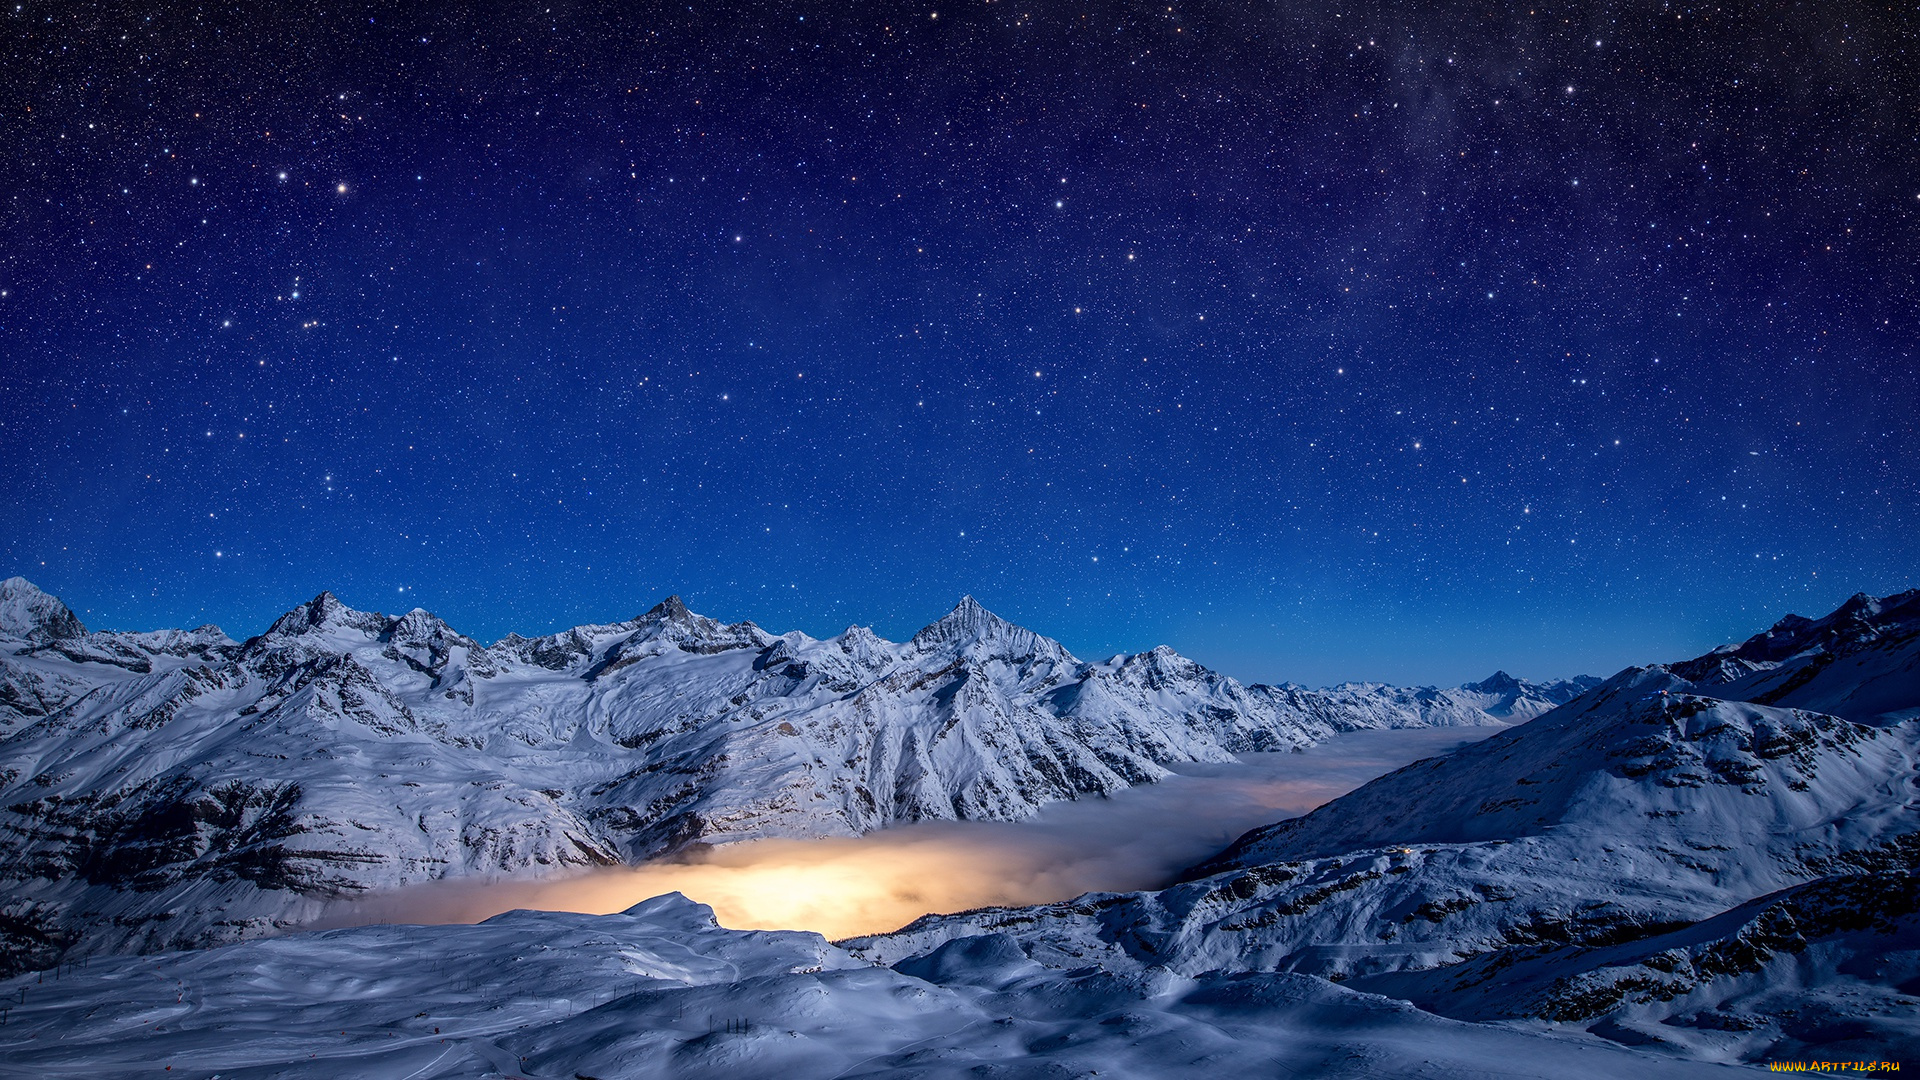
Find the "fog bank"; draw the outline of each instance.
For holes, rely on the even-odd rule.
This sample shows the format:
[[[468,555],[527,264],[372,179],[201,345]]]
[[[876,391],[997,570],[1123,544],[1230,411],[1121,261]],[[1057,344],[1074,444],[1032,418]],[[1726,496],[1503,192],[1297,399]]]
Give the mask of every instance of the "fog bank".
[[[902,826],[854,838],[752,841],[718,846],[697,857],[601,870],[565,880],[435,884],[359,901],[335,910],[323,924],[474,922],[518,907],[608,914],[672,890],[712,906],[722,926],[742,929],[806,929],[836,938],[891,931],[926,913],[1060,901],[1091,891],[1125,891],[1163,886],[1180,870],[1212,855],[1249,828],[1299,814],[1405,764],[1490,736],[1503,727],[1351,732],[1299,753],[1245,754],[1241,763],[1186,765],[1160,784],[1132,788],[1113,796],[1052,804],[1024,823],[942,822]]]

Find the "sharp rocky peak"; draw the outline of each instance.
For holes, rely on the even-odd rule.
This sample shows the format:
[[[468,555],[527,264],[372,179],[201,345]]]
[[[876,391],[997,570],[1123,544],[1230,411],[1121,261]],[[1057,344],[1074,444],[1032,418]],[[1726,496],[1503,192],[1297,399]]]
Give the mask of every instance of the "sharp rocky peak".
[[[425,644],[437,641],[465,645],[478,649],[477,644],[455,630],[438,616],[422,608],[416,608],[388,622],[383,631],[383,636],[393,642],[403,644]]]
[[[663,640],[685,651],[709,653],[738,648],[767,648],[775,639],[750,621],[730,624],[691,611],[678,595],[671,595],[629,623],[636,629],[632,641]]]
[[[678,595],[670,595],[627,624],[641,630],[643,638],[664,635],[678,637],[687,635],[704,636],[725,631],[727,627],[717,619],[692,612]]]
[[[1197,672],[1207,672],[1203,666],[1181,654],[1169,646],[1162,644],[1142,653],[1123,659],[1123,665],[1142,665],[1158,671],[1190,675]]]
[[[1788,660],[1795,655],[1815,648],[1829,652],[1846,652],[1891,633],[1908,634],[1920,628],[1920,589],[1880,597],[1858,592],[1828,614],[1813,620],[1796,614],[1787,615],[1765,631],[1737,645],[1723,645],[1697,658],[1668,665],[1672,671],[1692,681],[1720,682],[1746,674],[1744,669],[1728,666],[1731,660],[1756,664],[1771,664]]]
[[[952,642],[976,640],[1004,629],[1013,629],[1012,625],[986,609],[969,595],[965,595],[948,613],[915,634],[910,643],[924,648]]]
[[[890,644],[879,637],[868,627],[857,625],[851,625],[836,640],[840,650],[847,655],[862,659],[879,656],[886,653],[890,648]]]
[[[969,595],[963,597],[949,613],[916,633],[909,643],[910,648],[923,653],[937,651],[968,652],[979,646],[994,655],[1016,660],[1043,657],[1072,663],[1073,658],[1060,643],[1007,621],[989,611]]]
[[[950,611],[933,625],[949,624],[969,627],[992,623],[1006,623],[988,610],[969,594],[962,596]]]
[[[1906,622],[1920,617],[1920,588],[1880,597],[1863,592],[1854,594],[1826,616],[1812,620],[1798,615],[1787,615],[1767,631],[1750,639],[1747,644],[1770,639],[1777,639],[1849,624],[1864,624],[1878,628],[1888,624]]]
[[[1498,670],[1492,675],[1477,683],[1467,685],[1462,688],[1487,693],[1499,693],[1516,692],[1521,689],[1521,681],[1503,670]]]
[[[1210,670],[1163,643],[1141,653],[1116,656],[1111,663],[1115,676],[1125,683],[1157,690],[1184,683],[1203,692],[1216,685],[1234,685],[1234,681]]]
[[[84,637],[88,630],[68,607],[56,597],[46,593],[23,577],[13,576],[0,583],[0,634],[24,638],[40,643]]]
[[[374,634],[383,633],[388,619],[378,612],[364,612],[348,607],[330,591],[324,591],[312,600],[289,611],[274,622],[267,631],[267,635],[295,636],[332,629],[351,628]]]
[[[639,617],[639,621],[666,622],[664,621],[688,622],[701,617],[695,615],[688,609],[680,596],[670,595]]]
[[[1864,592],[1860,592],[1853,595],[1834,612],[1834,616],[1855,615],[1873,616],[1880,613],[1883,605],[1881,599]]]

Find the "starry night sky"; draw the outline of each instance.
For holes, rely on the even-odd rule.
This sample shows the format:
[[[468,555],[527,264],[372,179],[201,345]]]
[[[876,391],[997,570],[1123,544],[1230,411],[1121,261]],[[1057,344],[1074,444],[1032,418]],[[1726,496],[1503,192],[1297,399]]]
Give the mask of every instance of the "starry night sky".
[[[1920,6],[1897,4],[1070,4],[964,0],[950,4],[512,5],[461,14],[390,5],[19,5],[0,17],[0,566],[65,597],[90,625],[135,629],[216,621],[240,637],[326,587],[362,609],[430,608],[477,638],[629,617],[676,591],[697,611],[826,636],[858,621],[898,639],[965,594],[1092,657],[1164,643],[1245,680],[1459,682],[1494,669],[1543,678],[1681,657],[1863,592],[1912,587],[1920,560]]]

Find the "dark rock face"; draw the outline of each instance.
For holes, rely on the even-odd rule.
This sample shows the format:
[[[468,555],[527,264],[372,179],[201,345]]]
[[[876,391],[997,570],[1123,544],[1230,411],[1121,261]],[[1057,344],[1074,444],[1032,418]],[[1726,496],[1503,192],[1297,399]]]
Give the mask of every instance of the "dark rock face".
[[[81,638],[87,635],[86,628],[72,611],[56,598],[44,593],[25,579],[17,576],[0,581],[0,633],[38,645],[46,645]]]
[[[1819,940],[1863,932],[1891,936],[1920,912],[1920,878],[1904,873],[1826,878],[1764,897],[1721,916],[1676,932],[1640,941],[1631,951],[1587,951],[1560,959],[1556,967],[1585,969],[1558,975],[1545,991],[1530,1001],[1516,1001],[1515,1013],[1563,1021],[1589,1020],[1613,1011],[1625,1003],[1670,1002],[1714,980],[1758,973],[1779,956],[1798,956]]]
[[[1773,664],[1810,651],[1832,655],[1844,655],[1893,639],[1905,639],[1920,631],[1920,588],[1880,598],[1858,593],[1825,617],[1814,619],[1788,614],[1772,627],[1737,646],[1723,648],[1685,662],[1669,665],[1674,673],[1695,682],[1711,679],[1727,660]]]
[[[297,783],[255,788],[235,781],[201,789],[183,777],[163,783],[114,792],[103,797],[49,798],[19,802],[8,807],[13,829],[67,842],[35,845],[28,854],[41,858],[32,868],[35,876],[51,878],[74,875],[94,884],[151,893],[203,875],[221,881],[238,876],[267,888],[298,888],[291,876],[279,880],[267,868],[278,864],[272,844],[298,832],[292,813],[300,794]]]

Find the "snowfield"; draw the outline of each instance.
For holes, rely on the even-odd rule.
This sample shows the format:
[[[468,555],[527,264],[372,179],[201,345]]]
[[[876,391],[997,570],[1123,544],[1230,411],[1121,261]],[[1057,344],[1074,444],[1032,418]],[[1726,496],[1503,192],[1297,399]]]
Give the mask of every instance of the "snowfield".
[[[1789,619],[1747,644],[1677,665],[1630,669],[1539,719],[1382,777],[1305,815],[1254,830],[1165,891],[1083,897],[1070,903],[927,917],[897,933],[843,942],[856,955],[892,963],[979,934],[1014,933],[1030,955],[1069,957],[1116,971],[1298,971],[1413,1000],[1449,1017],[1540,1021],[1710,1061],[1920,1056],[1920,994],[1914,903],[1920,800],[1914,707],[1920,700],[1920,593],[1880,600],[1858,597],[1824,620]],[[1788,706],[1807,699],[1854,704],[1857,721]],[[1739,669],[1721,662],[1759,643],[1775,653]],[[1707,697],[1743,685],[1775,705]],[[1856,673],[1854,690],[1822,676],[1836,670]]]
[[[1123,972],[1042,966],[1006,935],[966,939],[895,970],[864,963],[812,933],[720,930],[706,908],[672,894],[608,917],[518,911],[476,926],[366,927],[145,957],[96,959],[58,979],[0,981],[0,996],[16,1002],[0,1032],[0,1075],[30,1077],[356,1078],[398,1080],[463,1077],[596,1078],[1070,1077],[1371,1076],[1592,1078],[1712,1076],[1736,1071],[1654,1059],[1591,1036],[1569,1036],[1443,1019],[1399,1002],[1285,972],[1185,977],[1164,969]]]

